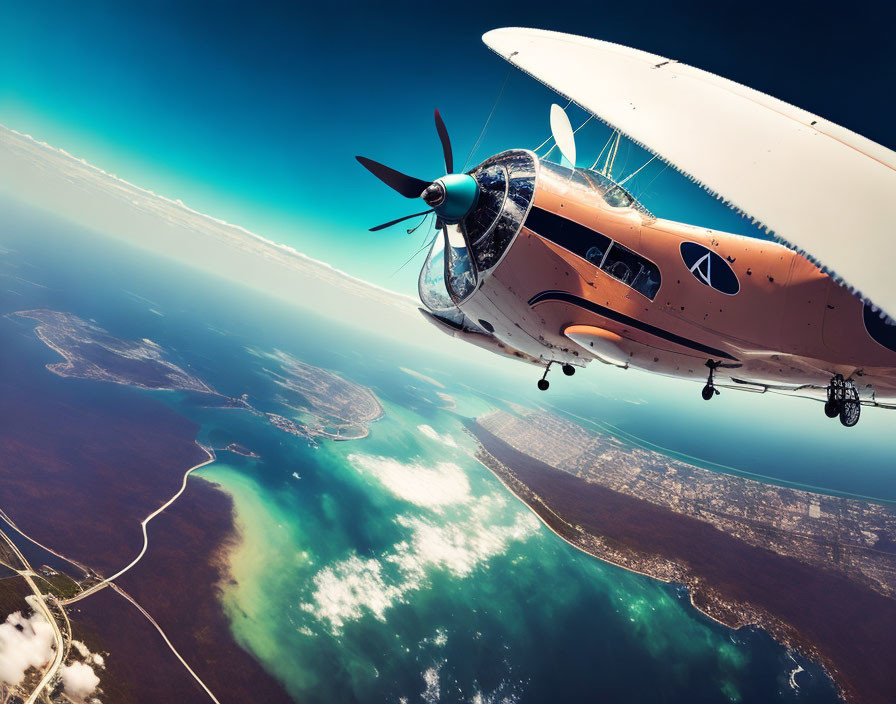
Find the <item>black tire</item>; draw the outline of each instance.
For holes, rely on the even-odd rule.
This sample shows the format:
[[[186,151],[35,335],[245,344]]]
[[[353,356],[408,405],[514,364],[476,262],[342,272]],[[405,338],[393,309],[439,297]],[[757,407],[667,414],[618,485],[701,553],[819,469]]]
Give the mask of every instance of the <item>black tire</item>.
[[[537,383],[538,390],[545,391],[549,388],[549,383],[547,379],[540,379]]]
[[[843,402],[839,412],[840,421],[843,426],[848,427],[852,427],[856,425],[860,418],[861,404],[856,400],[848,400]]]
[[[562,364],[562,370],[565,376],[573,376],[576,370],[575,367],[569,364]]]
[[[835,418],[839,416],[841,412],[840,403],[837,401],[832,399],[825,402],[824,407],[824,411],[826,416],[831,419]]]
[[[707,384],[703,388],[701,394],[703,399],[707,401],[711,399],[715,394],[715,388]]]

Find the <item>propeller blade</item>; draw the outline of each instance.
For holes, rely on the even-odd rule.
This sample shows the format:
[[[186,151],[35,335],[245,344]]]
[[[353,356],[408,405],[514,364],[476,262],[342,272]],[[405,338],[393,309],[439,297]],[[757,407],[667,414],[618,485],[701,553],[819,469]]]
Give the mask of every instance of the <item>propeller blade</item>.
[[[563,157],[569,162],[573,169],[575,168],[576,153],[576,149],[574,133],[568,117],[563,108],[556,104],[552,104],[550,114],[550,123],[552,135]]]
[[[430,183],[404,174],[377,162],[362,156],[356,156],[357,161],[380,180],[406,198],[418,198]]]
[[[368,230],[372,232],[381,230],[406,220],[431,213],[432,211],[431,209],[419,213],[411,214],[371,228]]]
[[[450,141],[447,129],[439,111],[435,109],[435,123],[442,145],[446,169],[446,173],[450,174],[453,173],[453,155]]]

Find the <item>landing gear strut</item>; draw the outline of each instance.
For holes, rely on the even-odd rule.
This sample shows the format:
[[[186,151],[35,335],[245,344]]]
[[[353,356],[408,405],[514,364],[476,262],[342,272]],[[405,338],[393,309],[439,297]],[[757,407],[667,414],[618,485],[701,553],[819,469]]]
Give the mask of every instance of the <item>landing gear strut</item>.
[[[714,372],[722,363],[721,361],[715,362],[712,360],[707,360],[706,365],[709,369],[709,371],[706,385],[703,388],[701,394],[703,399],[707,401],[720,393],[714,386],[713,378]]]
[[[847,427],[853,427],[859,422],[861,407],[857,390],[854,383],[850,380],[846,380],[838,373],[832,378],[827,390],[827,400],[824,406],[825,415],[831,419],[839,416],[841,424]]]

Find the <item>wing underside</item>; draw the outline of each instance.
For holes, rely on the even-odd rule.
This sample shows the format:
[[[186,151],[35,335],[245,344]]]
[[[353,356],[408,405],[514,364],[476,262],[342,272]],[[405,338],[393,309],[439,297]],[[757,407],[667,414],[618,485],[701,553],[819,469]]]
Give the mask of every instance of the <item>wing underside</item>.
[[[896,318],[896,295],[891,262],[896,262],[896,239],[889,211],[896,194],[896,153],[799,108],[718,76],[666,58],[606,42],[542,30],[511,28],[491,31],[483,36],[484,42],[499,55],[619,131],[773,234],[776,238],[807,256],[852,290]]]

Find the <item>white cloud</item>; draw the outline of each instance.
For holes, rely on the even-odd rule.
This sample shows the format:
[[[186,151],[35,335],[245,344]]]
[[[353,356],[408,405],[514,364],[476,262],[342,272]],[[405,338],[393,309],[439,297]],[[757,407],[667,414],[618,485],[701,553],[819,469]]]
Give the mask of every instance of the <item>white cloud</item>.
[[[320,621],[327,621],[334,632],[340,631],[346,621],[357,619],[369,612],[381,621],[385,620],[385,611],[402,593],[402,587],[395,585],[388,585],[383,576],[381,563],[375,559],[363,560],[355,555],[322,570],[313,579],[315,589],[313,596],[314,604],[304,604],[302,608],[313,613]]]
[[[509,521],[505,515],[507,504],[505,497],[496,494],[472,499],[458,511],[461,515],[444,524],[437,523],[434,519],[400,515],[395,521],[409,532],[409,537],[378,557],[366,559],[353,555],[320,570],[313,579],[313,592],[302,608],[327,626],[337,636],[347,623],[368,614],[385,622],[387,610],[396,604],[404,602],[408,594],[427,587],[430,571],[445,570],[457,578],[469,577],[477,566],[506,551],[511,542],[525,540],[539,530],[538,520],[529,512],[515,511]]]
[[[9,615],[4,623],[0,624],[0,681],[10,685],[15,685],[21,683],[27,670],[32,667],[41,668],[47,664],[53,656],[54,646],[54,633],[51,625],[42,614],[35,612],[29,617],[23,617],[20,611]]]
[[[395,497],[413,504],[439,512],[446,506],[466,503],[472,499],[469,482],[466,475],[458,465],[452,462],[441,462],[432,467],[427,467],[417,463],[403,463],[388,457],[352,454],[347,458],[357,470],[374,477]]]
[[[103,657],[99,654],[95,654],[91,653],[88,647],[82,642],[78,640],[72,640],[71,645],[77,650],[84,662],[90,664],[94,664],[102,668],[105,666]]]
[[[529,512],[519,513],[511,524],[496,523],[492,518],[507,503],[502,496],[491,495],[475,500],[466,519],[440,524],[426,518],[407,516],[398,517],[397,522],[411,531],[410,540],[396,545],[396,552],[385,559],[398,565],[406,575],[413,575],[420,581],[427,570],[434,568],[447,570],[457,577],[466,577],[480,564],[505,551],[510,542],[525,540],[538,529],[538,520]]]
[[[83,700],[89,695],[94,692],[99,683],[99,678],[90,666],[81,662],[75,662],[63,666],[60,670],[60,675],[65,693],[76,700]]]
[[[426,437],[450,447],[457,447],[457,443],[452,436],[439,434],[435,429],[428,425],[423,424],[417,426],[418,431]]]
[[[425,684],[425,688],[421,695],[421,697],[426,704],[436,704],[440,698],[440,690],[439,673],[441,665],[428,668],[423,674],[423,679]]]

